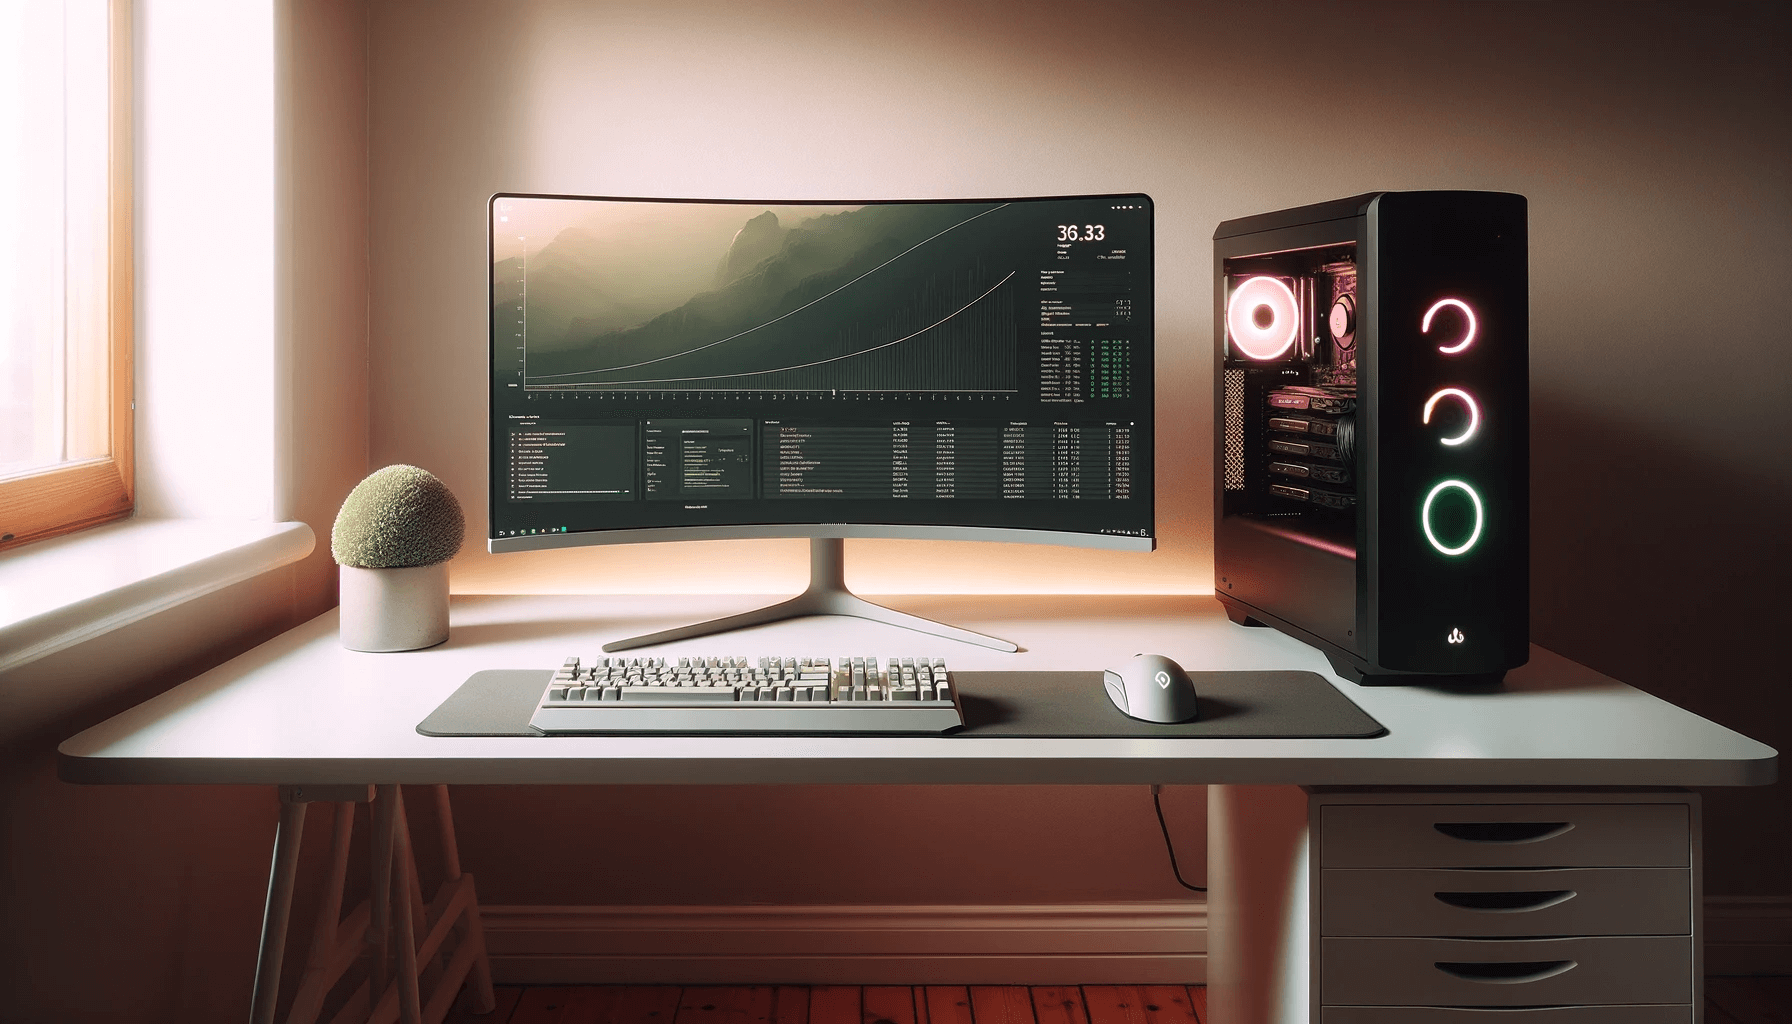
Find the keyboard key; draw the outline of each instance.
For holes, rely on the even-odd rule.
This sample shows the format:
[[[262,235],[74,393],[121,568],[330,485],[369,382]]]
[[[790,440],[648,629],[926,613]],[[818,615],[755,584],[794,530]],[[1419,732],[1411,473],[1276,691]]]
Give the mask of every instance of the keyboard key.
[[[621,702],[688,703],[734,703],[734,694],[732,690],[708,688],[642,687],[624,687],[621,691]]]

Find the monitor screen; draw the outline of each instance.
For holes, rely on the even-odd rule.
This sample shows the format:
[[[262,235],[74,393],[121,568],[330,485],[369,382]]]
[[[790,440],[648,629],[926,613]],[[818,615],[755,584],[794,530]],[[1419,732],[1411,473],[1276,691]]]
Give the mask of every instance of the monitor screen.
[[[688,201],[498,194],[490,202],[490,550],[499,551],[630,541],[779,536],[991,539],[1149,550],[1153,536],[1153,206],[1147,195],[866,203]]]

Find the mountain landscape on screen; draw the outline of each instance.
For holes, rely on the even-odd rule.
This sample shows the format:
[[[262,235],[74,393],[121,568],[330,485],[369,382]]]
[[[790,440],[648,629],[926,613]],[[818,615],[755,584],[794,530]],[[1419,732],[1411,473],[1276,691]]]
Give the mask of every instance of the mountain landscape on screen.
[[[925,328],[994,284],[986,242],[999,234],[978,230],[977,221],[998,205],[890,205],[822,214],[788,228],[770,208],[745,217],[725,248],[654,254],[653,261],[639,261],[590,232],[569,228],[530,258],[526,302],[530,381],[595,384],[645,383],[657,387],[674,386],[698,357],[705,379],[721,374],[747,374],[864,351]],[[712,285],[669,306],[649,307],[629,284],[649,262],[669,273],[668,260],[678,260],[677,275],[687,278],[700,272]],[[497,280],[520,279],[514,258],[496,267]],[[903,254],[926,247],[932,259],[903,261]],[[517,301],[518,289],[498,292],[498,303]],[[943,280],[938,252],[949,249],[950,259]],[[824,318],[834,326],[825,332],[811,329]]]

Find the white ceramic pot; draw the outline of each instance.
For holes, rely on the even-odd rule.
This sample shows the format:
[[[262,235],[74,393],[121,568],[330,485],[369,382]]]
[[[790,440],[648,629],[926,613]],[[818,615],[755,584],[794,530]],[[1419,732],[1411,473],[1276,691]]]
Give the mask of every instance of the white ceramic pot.
[[[449,631],[447,562],[429,566],[402,568],[362,568],[339,565],[339,637],[342,645],[351,650],[370,652],[402,652],[430,647],[446,641]]]

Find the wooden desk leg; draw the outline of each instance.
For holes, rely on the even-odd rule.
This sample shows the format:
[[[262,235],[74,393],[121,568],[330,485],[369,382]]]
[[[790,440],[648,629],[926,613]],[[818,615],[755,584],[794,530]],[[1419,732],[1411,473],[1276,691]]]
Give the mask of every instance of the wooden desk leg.
[[[352,801],[368,799],[369,791],[366,786],[279,786],[280,810],[277,829],[251,1006],[251,1024],[272,1024],[278,998],[286,933],[307,805],[317,801],[351,801],[338,811],[335,845],[341,848],[336,860],[346,859],[346,821],[352,821]],[[340,908],[342,870],[334,871],[329,896],[332,908]]]
[[[251,1024],[273,1024],[278,994],[284,947],[306,809],[306,803],[291,799],[288,790],[282,787],[279,818],[275,840],[252,998]]]
[[[435,787],[447,877],[432,903],[423,899],[400,786],[366,786],[280,787],[281,806],[252,1006],[252,1024],[274,1024],[285,940],[307,803],[319,801],[337,802],[328,879],[305,974],[288,1015],[288,1024],[314,1024],[326,995],[363,949],[371,947],[370,977],[337,1013],[336,1020],[371,1018],[375,1024],[440,1024],[464,980],[472,982],[473,1008],[483,1014],[495,1006],[473,878],[461,872],[445,785]],[[340,916],[353,825],[354,803],[373,799],[373,897],[343,920]],[[444,952],[452,933],[461,935],[450,957]],[[390,974],[395,943],[398,976]]]
[[[1209,785],[1208,790],[1208,858],[1209,898],[1208,1001],[1211,1024],[1309,1024],[1308,796],[1297,786]]]
[[[395,852],[402,874],[409,880],[402,898],[410,914],[413,939],[430,933],[429,905],[424,899],[404,801],[400,800],[397,809],[398,817]],[[432,987],[440,970],[441,952],[438,948],[436,955],[419,959],[418,972],[420,987]]]
[[[399,1017],[401,1024],[421,1024],[421,1005],[419,986],[415,917],[421,909],[412,902],[414,892],[419,889],[414,876],[414,862],[410,854],[408,842],[404,842],[404,855],[396,858],[399,876],[397,883],[399,902],[398,910],[399,968],[398,987]],[[402,807],[398,812],[402,818]]]
[[[398,976],[381,988],[367,1018],[371,1024],[441,1024],[464,982],[472,982],[474,1010],[488,1013],[494,1004],[473,876],[458,871],[458,853],[453,841],[451,813],[443,816],[445,862],[450,874],[427,905],[423,900],[406,813],[399,787],[381,787],[380,799],[389,801],[391,849],[380,862],[390,864],[396,873],[387,887],[392,906],[387,921],[396,925]],[[451,936],[460,935],[451,955],[441,962]],[[438,811],[446,811],[446,799],[438,788]]]
[[[365,951],[371,906],[363,901],[343,920],[341,910],[348,868],[356,802],[368,802],[372,796],[372,786],[363,786],[344,794],[355,798],[336,802],[329,878],[313,929],[313,940],[305,971],[286,1018],[286,1024],[314,1024],[331,989]],[[363,1004],[367,998],[364,990],[356,994]]]
[[[495,997],[488,955],[486,951],[480,915],[476,898],[472,898],[466,921],[466,933],[464,939],[475,951],[470,970],[473,1012],[483,1015],[495,1009]],[[452,882],[458,882],[462,877],[455,829],[447,785],[436,785],[435,790],[439,827],[442,839],[446,876]]]
[[[392,909],[391,887],[397,822],[396,804],[400,798],[399,788],[395,783],[377,786],[373,809],[371,921],[367,940],[372,954],[370,992],[376,1001],[386,989],[388,980],[388,958],[390,954],[391,913]]]

